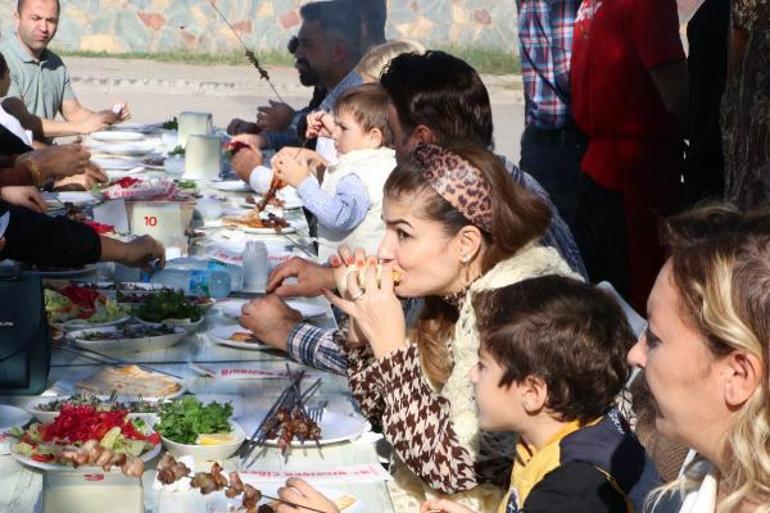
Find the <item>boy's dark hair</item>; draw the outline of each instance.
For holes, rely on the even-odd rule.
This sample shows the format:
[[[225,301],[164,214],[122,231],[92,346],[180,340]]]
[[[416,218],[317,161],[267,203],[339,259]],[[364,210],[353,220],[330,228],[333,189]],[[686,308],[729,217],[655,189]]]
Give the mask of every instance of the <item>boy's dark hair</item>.
[[[387,121],[388,108],[390,104],[390,96],[376,83],[369,83],[350,88],[343,93],[337,100],[334,107],[334,113],[349,112],[365,132],[377,128],[382,134],[382,147],[392,147],[394,138]]]
[[[300,14],[303,20],[319,22],[324,31],[335,33],[345,44],[354,64],[363,54],[361,30],[362,22],[360,9],[353,0],[334,0],[332,1],[317,1],[303,5],[300,9]]]
[[[423,53],[404,53],[392,59],[380,76],[380,83],[392,100],[405,133],[411,134],[418,125],[422,124],[430,128],[439,139],[435,143],[441,146],[476,145],[492,150],[494,145],[491,107],[488,92],[477,72],[463,60],[441,51],[430,51]]]
[[[9,68],[3,54],[1,52],[0,55],[0,77],[4,77],[9,71]]]
[[[629,376],[626,354],[634,342],[634,337],[624,314],[615,300],[594,286],[561,276],[551,275],[525,280],[503,288],[480,294],[474,300],[482,348],[505,370],[499,386],[509,386],[522,381],[528,376],[535,376],[547,383],[548,395],[546,406],[562,421],[589,422],[604,414],[611,407]]]

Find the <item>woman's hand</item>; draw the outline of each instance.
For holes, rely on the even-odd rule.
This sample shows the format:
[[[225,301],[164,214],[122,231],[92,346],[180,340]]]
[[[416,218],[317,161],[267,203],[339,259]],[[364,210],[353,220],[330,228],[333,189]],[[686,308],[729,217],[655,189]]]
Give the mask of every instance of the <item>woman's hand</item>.
[[[369,343],[376,357],[381,360],[391,353],[407,345],[406,338],[406,323],[401,304],[394,291],[393,273],[392,264],[383,264],[381,275],[378,280],[377,258],[372,255],[363,261],[364,251],[357,250],[354,259],[357,272],[343,271],[347,274],[345,292],[346,300],[327,290],[323,291],[328,300],[353,319],[355,328]],[[363,284],[359,283],[359,270],[366,262]],[[336,277],[341,272],[338,267],[335,272]]]
[[[473,511],[455,502],[445,499],[431,499],[433,500],[428,500],[422,503],[420,510],[421,513],[431,513],[435,512],[452,513],[474,513]]]
[[[101,261],[115,261],[131,267],[140,267],[146,270],[153,270],[165,267],[165,248],[160,242],[147,235],[144,235],[126,243],[104,236],[100,237],[101,241]],[[158,262],[154,265],[149,265],[153,262]]]
[[[41,213],[45,213],[47,206],[41,194],[35,187],[29,186],[7,186],[0,188],[0,199],[17,206],[23,207]]]
[[[278,497],[300,507],[294,507],[284,503],[280,503],[275,509],[277,513],[314,513],[304,507],[328,513],[339,513],[338,509],[334,503],[312,487],[305,481],[299,478],[289,478],[286,482],[286,486],[278,489]]]

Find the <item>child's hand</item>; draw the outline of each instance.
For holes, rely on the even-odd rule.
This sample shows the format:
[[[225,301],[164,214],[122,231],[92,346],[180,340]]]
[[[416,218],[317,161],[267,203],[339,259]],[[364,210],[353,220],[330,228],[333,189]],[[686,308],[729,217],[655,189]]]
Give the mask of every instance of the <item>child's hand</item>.
[[[431,513],[435,512],[454,513],[474,513],[473,511],[455,502],[444,499],[434,499],[423,502],[420,509],[421,513]]]
[[[286,486],[279,489],[278,494],[279,498],[298,507],[291,506],[285,502],[278,505],[276,509],[277,513],[308,513],[312,511],[328,513],[339,513],[339,510],[333,502],[300,478],[289,478],[286,482]]]
[[[325,137],[330,138],[335,126],[334,116],[324,111],[315,111],[307,116],[307,123],[308,127],[306,131],[306,138],[309,139],[320,137]]]
[[[274,173],[274,177],[294,187],[296,187],[310,175],[310,169],[307,161],[303,159],[296,159],[284,152],[281,152],[272,159],[272,164]]]

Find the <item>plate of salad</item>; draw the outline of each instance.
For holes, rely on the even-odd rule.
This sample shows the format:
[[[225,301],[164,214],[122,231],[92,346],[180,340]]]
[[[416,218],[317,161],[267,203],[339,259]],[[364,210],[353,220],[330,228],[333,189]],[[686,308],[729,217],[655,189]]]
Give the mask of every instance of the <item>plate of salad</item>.
[[[119,400],[116,394],[106,399],[89,394],[80,393],[69,396],[57,396],[39,397],[32,400],[26,405],[26,411],[40,422],[47,423],[54,420],[66,406],[89,406],[100,412],[109,412],[123,410],[127,411],[129,416],[140,416],[155,417],[161,408],[158,403],[141,399],[131,400]]]
[[[91,328],[76,330],[68,333],[68,338],[72,339],[75,344],[80,347],[104,353],[129,353],[165,349],[178,343],[188,333],[184,328],[164,325],[157,326],[151,325],[124,325],[119,327]]]
[[[46,310],[50,323],[55,327],[62,329],[93,328],[117,325],[127,322],[130,318],[130,308],[120,305],[96,289],[86,286],[68,285],[59,289],[47,286],[44,292]]]
[[[161,436],[163,445],[173,454],[178,457],[187,455],[192,456],[197,460],[221,460],[229,457],[236,452],[247,436],[242,427],[231,420],[233,409],[231,403],[219,403],[215,401],[205,404],[193,396],[185,396],[176,400],[165,403],[160,407],[159,422],[153,427]]]
[[[145,296],[141,304],[134,309],[134,315],[140,322],[151,324],[159,324],[163,323],[177,325],[185,327],[197,327],[203,320],[203,309],[198,303],[187,298],[182,292],[171,290],[163,290]]]
[[[120,468],[129,475],[142,474],[143,464],[158,455],[161,445],[160,435],[154,432],[148,422],[141,418],[129,418],[126,409],[108,412],[98,411],[92,406],[64,405],[56,419],[49,423],[34,423],[25,430],[18,429],[11,433],[19,438],[19,442],[13,445],[11,451],[14,458],[22,464],[45,470],[68,471],[100,468],[107,471],[113,468]]]

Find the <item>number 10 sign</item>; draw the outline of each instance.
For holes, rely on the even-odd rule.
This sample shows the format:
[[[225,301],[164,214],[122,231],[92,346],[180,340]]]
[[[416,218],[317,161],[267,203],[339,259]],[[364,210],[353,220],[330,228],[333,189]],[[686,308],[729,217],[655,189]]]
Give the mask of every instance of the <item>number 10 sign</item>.
[[[178,248],[181,254],[187,255],[187,238],[185,233],[191,219],[192,207],[182,202],[136,202],[127,204],[129,212],[129,223],[131,231],[138,235],[149,235],[163,243],[166,248]]]

